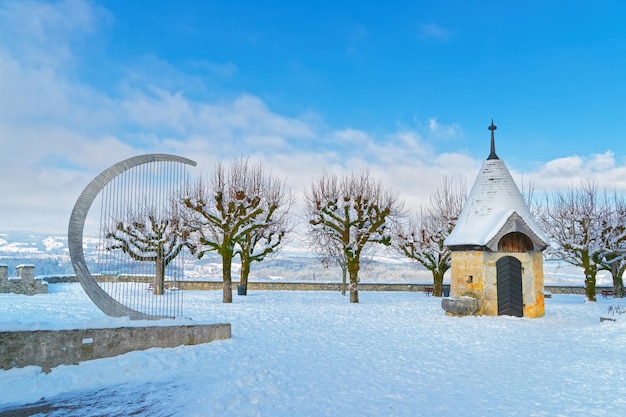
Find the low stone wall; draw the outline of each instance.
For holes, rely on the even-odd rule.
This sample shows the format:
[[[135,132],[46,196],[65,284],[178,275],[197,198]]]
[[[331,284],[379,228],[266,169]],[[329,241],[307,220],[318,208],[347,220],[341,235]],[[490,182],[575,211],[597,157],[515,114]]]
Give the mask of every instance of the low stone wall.
[[[115,356],[137,350],[143,350],[155,347],[163,348],[206,343],[216,340],[231,338],[231,324],[209,324],[204,325],[131,327],[96,329],[0,332],[0,370],[33,365],[41,367],[44,372],[49,372],[52,368],[62,364],[69,365],[88,360]]]
[[[48,285],[40,279],[36,279],[34,275],[35,265],[19,265],[16,267],[17,275],[16,277],[8,277],[8,266],[0,263],[0,293],[11,293],[31,295],[48,293]]]
[[[305,281],[296,282],[276,281],[252,281],[248,283],[248,289],[252,291],[274,290],[299,291],[341,291],[341,283]],[[424,291],[425,288],[433,288],[433,283],[359,283],[359,291],[396,291],[419,292]],[[214,281],[179,281],[175,284],[179,289],[188,290],[221,290],[223,286],[222,281]],[[554,294],[575,294],[584,295],[584,286],[544,285],[544,291]],[[55,283],[74,282],[78,282],[75,276],[71,275],[70,276],[48,277],[43,277],[43,280],[51,284]],[[596,286],[596,294],[601,294],[601,290],[612,289],[610,286]],[[238,284],[236,280],[232,284],[235,291]],[[172,285],[172,281],[166,281],[168,285]],[[128,281],[128,279],[124,278],[120,281]]]
[[[60,275],[58,276],[43,276],[41,279],[49,284],[68,283],[77,283],[79,282],[78,278],[74,275]]]
[[[341,283],[307,282],[292,282],[271,281],[267,282],[248,282],[248,291],[341,291]],[[424,291],[425,288],[432,288],[432,284],[398,283],[360,283],[357,288],[361,291],[394,291],[417,292]],[[221,290],[223,287],[223,282],[219,281],[178,281],[176,284],[177,288],[184,290]],[[232,284],[234,291],[237,288],[238,282],[234,281]]]
[[[248,290],[255,291],[266,291],[270,290],[277,291],[281,290],[292,291],[341,291],[341,283],[307,282],[292,282],[272,281],[270,282],[248,282]],[[423,292],[427,288],[433,288],[433,283],[359,283],[358,288],[361,291],[392,291],[415,292]],[[176,284],[179,289],[188,290],[220,290],[224,287],[222,281],[178,281]],[[576,294],[585,295],[584,287],[578,286],[559,286],[545,285],[544,291],[554,294]],[[602,290],[611,289],[613,287],[598,286],[595,293],[600,294]],[[234,280],[232,284],[234,291],[239,283]]]
[[[551,286],[547,285],[549,286],[544,286],[544,291],[553,294],[570,294],[585,295],[585,288],[581,286]],[[607,289],[612,289],[612,287],[596,287],[596,294],[600,294],[602,290]]]

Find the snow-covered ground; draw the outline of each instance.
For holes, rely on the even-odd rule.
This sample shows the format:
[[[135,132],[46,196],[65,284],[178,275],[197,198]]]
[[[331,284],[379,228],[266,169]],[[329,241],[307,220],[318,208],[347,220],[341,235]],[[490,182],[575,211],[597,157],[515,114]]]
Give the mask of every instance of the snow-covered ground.
[[[71,366],[59,366],[46,375],[37,366],[0,371],[0,412],[44,400],[29,412],[49,416],[124,416],[131,415],[164,416],[518,416],[626,416],[626,320],[600,323],[599,316],[606,316],[608,307],[621,301],[599,299],[598,303],[586,303],[581,295],[556,295],[546,301],[546,317],[536,319],[505,317],[445,317],[439,299],[419,293],[386,292],[360,292],[361,303],[353,306],[337,292],[252,292],[229,305],[221,304],[221,292],[186,291],[184,313],[196,322],[232,322],[232,339],[203,345],[141,351]],[[106,318],[89,300],[78,284],[52,284],[48,295],[26,296],[0,293],[0,330],[66,328],[124,324],[122,319]]]

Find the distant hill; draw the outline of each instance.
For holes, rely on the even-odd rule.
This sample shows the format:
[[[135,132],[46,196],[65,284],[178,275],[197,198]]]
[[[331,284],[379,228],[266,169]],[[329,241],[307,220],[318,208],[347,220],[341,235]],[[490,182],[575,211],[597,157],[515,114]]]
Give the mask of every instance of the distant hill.
[[[69,256],[67,235],[53,235],[27,231],[0,231],[0,264],[8,264],[10,276],[14,275],[16,266],[22,264],[35,264],[35,275],[40,276],[54,276],[73,275],[74,271]],[[341,282],[341,271],[338,267],[327,269],[322,267],[317,258],[311,253],[302,250],[286,249],[260,263],[255,263],[250,274],[250,280],[314,281]],[[361,282],[406,282],[425,283],[432,282],[432,274],[415,262],[387,253],[383,250],[374,259],[363,266],[360,276]],[[185,279],[198,280],[221,280],[221,260],[217,254],[207,254],[200,260],[188,254],[185,257],[184,273]],[[547,261],[544,265],[544,280],[546,284],[565,285],[583,285],[584,279],[581,269],[553,261]],[[95,262],[98,242],[97,238],[84,238],[85,257],[90,269]],[[610,275],[602,270],[597,276],[599,285],[612,285]],[[240,265],[235,261],[233,265],[233,279],[236,280]]]
[[[45,234],[27,231],[0,231],[0,264],[8,264],[10,276],[15,274],[15,266],[22,264],[35,264],[35,275],[42,276],[74,275],[74,271],[69,256],[67,236]],[[250,280],[318,281],[341,282],[341,270],[337,268],[323,268],[316,257],[310,252],[286,249],[260,263],[253,263]],[[361,281],[368,282],[428,282],[432,280],[430,272],[414,262],[387,254],[384,256],[378,256],[363,266],[360,276]],[[221,260],[217,254],[207,254],[200,260],[187,253],[185,257],[185,279],[200,280],[221,280]],[[98,240],[94,238],[84,238],[84,257],[90,267],[95,263]],[[233,280],[239,272],[240,265],[235,261],[233,265]]]
[[[67,236],[55,236],[24,231],[11,231],[9,232],[0,232],[0,264],[6,264],[9,268],[9,276],[15,275],[15,266],[22,264],[30,264],[35,265],[35,271],[36,275],[61,275],[74,273],[69,257],[69,252],[67,248]]]

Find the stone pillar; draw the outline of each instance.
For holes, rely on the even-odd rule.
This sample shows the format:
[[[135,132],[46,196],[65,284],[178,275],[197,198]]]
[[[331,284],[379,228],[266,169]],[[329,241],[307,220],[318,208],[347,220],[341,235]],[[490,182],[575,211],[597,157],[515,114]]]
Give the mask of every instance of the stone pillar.
[[[17,276],[23,280],[34,280],[34,273],[35,267],[36,266],[32,265],[22,264],[24,265],[18,265],[16,268],[17,272]]]
[[[8,281],[8,265],[4,264],[0,264],[0,281]]]

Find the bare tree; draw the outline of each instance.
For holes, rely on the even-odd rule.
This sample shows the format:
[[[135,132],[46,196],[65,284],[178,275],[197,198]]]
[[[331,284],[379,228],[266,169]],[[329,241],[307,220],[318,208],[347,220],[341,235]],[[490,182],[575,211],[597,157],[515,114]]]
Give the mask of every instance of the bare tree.
[[[613,283],[614,297],[623,298],[624,294],[623,274],[626,269],[626,201],[623,196],[614,191],[611,198],[605,198],[609,208],[607,217],[603,219],[603,227],[601,233],[601,251],[597,254],[594,260],[598,265],[598,269],[607,271],[611,274]]]
[[[324,268],[329,268],[335,265],[339,266],[342,272],[342,277],[341,294],[346,295],[347,277],[347,269],[348,261],[342,247],[341,242],[337,241],[327,234],[323,233],[309,233],[309,249],[315,252],[318,256],[320,261]]]
[[[323,267],[328,269],[336,265],[341,269],[342,275],[341,294],[345,297],[348,286],[347,284],[348,268],[348,260],[342,247],[338,241],[334,240],[327,235],[318,234],[315,237],[309,234],[309,250],[316,253]],[[372,257],[376,251],[376,247],[369,246],[362,251],[359,272],[366,270],[371,266]],[[315,242],[310,239],[316,239]]]
[[[606,219],[610,216],[610,211],[605,202],[600,199],[597,187],[594,183],[588,182],[577,188],[571,187],[568,192],[559,192],[547,197],[546,204],[542,211],[542,215],[538,217],[542,223],[544,229],[552,240],[553,244],[547,251],[548,256],[582,268],[585,275],[585,293],[588,301],[596,301],[596,277],[604,251],[603,235],[606,227]]]
[[[261,189],[263,196],[263,205],[264,211],[259,217],[265,226],[258,228],[249,228],[238,241],[240,260],[241,258],[240,283],[243,287],[243,294],[247,293],[248,280],[252,262],[261,262],[268,256],[276,252],[290,229],[288,214],[293,202],[293,197],[287,190],[283,181],[268,174],[263,177],[263,185]]]
[[[282,201],[271,198],[267,190],[268,183],[261,164],[249,164],[245,158],[235,159],[228,167],[219,161],[210,179],[198,178],[197,182],[184,191],[181,200],[188,210],[185,220],[196,232],[198,251],[198,258],[202,258],[205,253],[215,251],[222,257],[223,303],[232,303],[232,283],[231,272],[232,260],[239,252],[239,244],[245,241],[246,236],[252,236],[262,230],[269,231],[276,226],[276,219],[268,212],[279,213],[280,209],[276,205]]]
[[[145,262],[155,262],[156,272],[153,293],[157,295],[163,295],[165,286],[165,269],[180,253],[183,248],[188,247],[193,254],[196,248],[187,240],[189,233],[173,210],[164,215],[160,215],[154,207],[146,205],[137,210],[128,212],[126,219],[114,220],[114,226],[105,231],[106,237],[110,243],[106,245],[106,250],[120,250],[136,261]]]
[[[444,245],[444,241],[453,230],[467,197],[467,190],[464,182],[455,185],[449,178],[444,176],[442,183],[435,193],[431,196],[429,205],[421,208],[412,221],[407,225],[399,227],[395,235],[394,247],[397,251],[411,259],[417,261],[432,273],[433,279],[433,296],[442,296],[444,274],[451,268],[451,254],[449,249]]]
[[[333,242],[341,250],[346,262],[350,283],[350,303],[358,303],[358,274],[361,264],[361,258],[364,248],[375,243],[389,246],[391,242],[391,225],[404,215],[402,202],[400,203],[396,194],[384,188],[382,184],[373,180],[367,171],[357,174],[353,173],[340,178],[334,175],[325,174],[319,179],[313,182],[309,191],[305,193],[306,214],[309,225],[308,238],[313,243]]]
[[[535,194],[536,190],[535,183],[531,182],[526,185],[523,182],[521,189],[522,196],[526,205],[533,216],[533,218],[538,216],[541,208],[540,202],[538,202]]]

